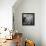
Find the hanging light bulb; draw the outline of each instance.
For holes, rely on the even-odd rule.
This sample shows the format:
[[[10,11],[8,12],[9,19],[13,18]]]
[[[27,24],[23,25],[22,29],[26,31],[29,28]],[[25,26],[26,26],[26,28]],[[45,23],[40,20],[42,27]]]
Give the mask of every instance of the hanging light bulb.
[[[18,33],[18,30],[16,30],[16,33]]]
[[[26,39],[27,41],[27,38]]]

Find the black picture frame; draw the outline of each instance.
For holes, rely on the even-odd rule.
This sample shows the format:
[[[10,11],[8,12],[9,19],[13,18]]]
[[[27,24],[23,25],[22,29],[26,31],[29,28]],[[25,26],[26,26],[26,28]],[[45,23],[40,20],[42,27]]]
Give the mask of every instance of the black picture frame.
[[[35,25],[35,13],[22,13],[22,25]]]

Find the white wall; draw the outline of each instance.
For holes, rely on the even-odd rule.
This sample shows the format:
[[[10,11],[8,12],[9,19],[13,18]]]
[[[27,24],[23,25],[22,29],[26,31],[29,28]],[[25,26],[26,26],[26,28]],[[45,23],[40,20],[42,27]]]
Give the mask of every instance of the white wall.
[[[15,23],[14,21],[15,26],[15,30],[19,30],[18,31],[23,33],[23,37],[26,38],[30,39],[35,41],[36,46],[41,46],[41,1],[39,0],[23,0],[22,4],[21,2],[20,4],[16,9],[15,7],[13,8]],[[23,26],[22,23],[22,15],[23,11],[25,13],[35,13],[35,25],[33,26]],[[15,4],[14,6],[16,6]]]
[[[42,17],[41,22],[41,34],[42,42],[42,46],[46,46],[46,0],[42,0],[41,3],[41,19]]]
[[[10,29],[12,28],[12,8],[13,4],[17,1],[15,0],[0,0],[0,27],[6,27]]]

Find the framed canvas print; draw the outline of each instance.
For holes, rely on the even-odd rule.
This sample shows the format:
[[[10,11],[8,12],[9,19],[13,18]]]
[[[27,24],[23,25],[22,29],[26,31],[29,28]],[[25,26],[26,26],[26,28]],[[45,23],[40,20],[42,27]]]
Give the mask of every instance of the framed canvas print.
[[[22,13],[22,25],[34,25],[35,23],[35,13]]]

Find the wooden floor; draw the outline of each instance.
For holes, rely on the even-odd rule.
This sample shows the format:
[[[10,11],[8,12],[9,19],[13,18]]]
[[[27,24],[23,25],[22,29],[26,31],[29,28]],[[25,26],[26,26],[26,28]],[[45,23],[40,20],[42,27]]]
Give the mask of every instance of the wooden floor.
[[[16,46],[15,41],[15,39],[11,40],[6,40],[6,42],[2,43],[0,46]]]

